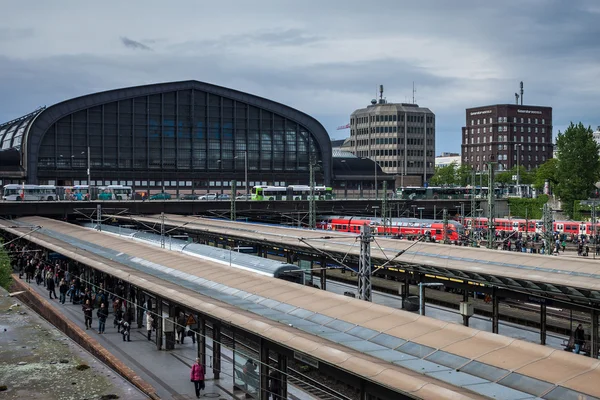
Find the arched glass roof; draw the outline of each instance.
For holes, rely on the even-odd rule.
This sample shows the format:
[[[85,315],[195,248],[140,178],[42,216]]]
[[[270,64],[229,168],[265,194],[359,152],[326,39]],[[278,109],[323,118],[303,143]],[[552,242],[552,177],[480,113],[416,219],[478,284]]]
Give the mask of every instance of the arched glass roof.
[[[40,114],[46,107],[40,107],[33,112],[24,116],[0,125],[0,150],[4,150],[12,148],[20,149],[22,144],[23,136],[27,131],[28,128],[34,120],[36,116]]]

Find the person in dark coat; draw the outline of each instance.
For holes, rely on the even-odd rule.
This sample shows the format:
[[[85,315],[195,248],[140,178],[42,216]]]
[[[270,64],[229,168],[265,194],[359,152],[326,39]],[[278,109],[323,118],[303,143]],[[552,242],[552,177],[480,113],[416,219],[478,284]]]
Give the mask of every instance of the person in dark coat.
[[[52,299],[58,299],[58,298],[55,291],[55,282],[51,273],[49,273],[47,278],[46,281],[46,286],[49,293],[49,298]]]
[[[92,313],[93,309],[90,301],[88,299],[82,307],[83,313],[84,311],[84,315],[86,330],[88,330],[92,325]]]
[[[62,279],[59,284],[59,300],[61,304],[65,304],[66,299],[66,295],[69,289],[69,285],[67,283],[64,279]]]
[[[576,329],[574,333],[574,337],[575,353],[579,354],[584,343],[585,339],[585,334],[583,329],[582,324],[579,324]]]
[[[125,311],[123,320],[122,329],[123,341],[131,341],[130,338],[130,334],[131,324],[133,320],[133,310],[130,305],[130,307]]]
[[[108,310],[105,305],[105,303],[101,303],[100,307],[97,312],[97,316],[99,321],[99,327],[98,332],[99,334],[103,334],[105,332],[105,328],[106,320],[108,316]]]

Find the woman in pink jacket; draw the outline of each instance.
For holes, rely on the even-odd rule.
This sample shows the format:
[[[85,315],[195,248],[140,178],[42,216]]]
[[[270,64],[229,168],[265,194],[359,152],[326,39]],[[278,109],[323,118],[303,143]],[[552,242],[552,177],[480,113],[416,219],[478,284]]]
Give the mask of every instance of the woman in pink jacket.
[[[200,398],[200,390],[205,389],[204,379],[205,379],[204,373],[204,369],[200,361],[200,358],[196,358],[196,361],[192,367],[190,374],[190,378],[194,385],[197,398]]]

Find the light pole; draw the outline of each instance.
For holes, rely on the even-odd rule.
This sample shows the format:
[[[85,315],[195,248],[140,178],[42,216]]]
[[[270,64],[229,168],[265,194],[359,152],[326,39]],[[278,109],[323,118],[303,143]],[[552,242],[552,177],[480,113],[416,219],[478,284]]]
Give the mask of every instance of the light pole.
[[[416,205],[411,205],[411,206],[413,210],[413,215],[416,219]]]
[[[421,217],[418,219],[423,219],[422,214],[422,213],[424,209],[424,207],[418,207],[419,212],[420,216]]]
[[[378,164],[374,158],[363,157],[362,159],[365,160],[369,160],[373,161],[374,165],[374,192],[375,200],[377,200],[378,196],[378,187],[377,189],[378,174],[377,170]]]

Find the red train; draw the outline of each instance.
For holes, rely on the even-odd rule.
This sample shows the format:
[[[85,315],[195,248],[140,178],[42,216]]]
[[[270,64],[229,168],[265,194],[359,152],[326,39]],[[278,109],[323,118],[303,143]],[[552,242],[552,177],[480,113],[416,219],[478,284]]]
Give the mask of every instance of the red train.
[[[401,235],[405,236],[410,235],[429,235],[437,241],[443,241],[443,221],[411,218],[391,218],[391,224],[384,229],[382,218],[360,217],[336,216],[331,216],[322,220],[317,224],[317,228],[338,231],[356,233],[360,233],[362,225],[370,225],[375,234],[397,236]],[[449,220],[447,230],[447,239],[453,241],[460,240],[464,234],[464,227],[456,221]]]
[[[538,220],[512,219],[504,218],[495,218],[495,230],[500,231],[538,233],[542,233],[544,229],[542,221]],[[588,236],[594,234],[592,223],[583,221],[553,221],[553,231],[570,235],[584,235]],[[488,218],[465,218],[465,226],[470,230],[472,223],[476,229],[487,229]],[[600,223],[596,223],[596,227],[597,233],[600,233]]]

